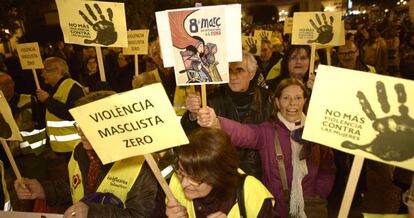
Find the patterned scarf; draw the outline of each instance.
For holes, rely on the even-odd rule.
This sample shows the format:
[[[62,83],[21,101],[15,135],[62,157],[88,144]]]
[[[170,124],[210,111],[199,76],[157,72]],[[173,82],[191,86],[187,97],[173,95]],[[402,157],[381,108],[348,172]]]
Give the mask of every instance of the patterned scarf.
[[[292,217],[296,217],[305,218],[307,217],[304,211],[304,200],[302,186],[302,180],[308,173],[307,165],[306,163],[306,159],[300,159],[300,154],[302,150],[303,145],[298,143],[302,140],[294,140],[294,138],[297,138],[298,134],[297,132],[302,130],[305,120],[305,116],[303,113],[300,122],[293,123],[288,121],[278,112],[277,115],[280,121],[290,130],[291,134],[290,143],[291,141],[292,156],[292,160],[293,172],[291,188],[290,199],[290,209],[289,213]]]
[[[87,178],[87,189],[86,193],[88,194],[94,192],[94,189],[97,177],[99,171],[102,166],[102,164],[100,160],[94,150],[86,150],[89,161],[89,166]]]

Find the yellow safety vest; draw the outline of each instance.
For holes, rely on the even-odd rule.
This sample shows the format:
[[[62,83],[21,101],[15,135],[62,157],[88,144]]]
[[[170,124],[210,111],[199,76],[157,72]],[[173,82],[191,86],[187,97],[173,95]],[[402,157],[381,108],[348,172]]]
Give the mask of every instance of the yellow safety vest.
[[[3,208],[4,211],[11,211],[11,206],[9,194],[7,188],[7,186],[4,175],[4,166],[2,161],[0,159],[0,167],[1,179],[3,190],[2,189],[4,196],[4,203],[5,201]]]
[[[46,133],[45,128],[41,129],[34,129],[31,131],[20,131],[21,135],[22,135],[23,141],[19,144],[21,150],[23,154],[28,154],[33,153],[36,155],[40,155],[42,152],[46,143]],[[17,106],[20,109],[28,105],[31,105],[26,109],[32,116],[32,107],[31,109],[32,100],[31,102],[32,96],[30,95],[24,94],[20,94],[19,96],[19,100]]]
[[[127,195],[130,190],[138,177],[142,166],[145,160],[143,156],[136,156],[115,162],[99,186],[96,192],[107,193],[111,193],[118,197],[124,204],[127,198]],[[81,172],[79,168],[78,162],[73,158],[73,152],[68,165],[70,187],[72,198],[73,203],[79,202],[84,196],[84,189]]]
[[[280,74],[281,69],[281,65],[282,57],[271,69],[268,74],[266,78],[264,79],[267,81],[275,78],[279,76]]]
[[[56,116],[47,110],[46,111],[46,119],[47,133],[49,137],[51,147],[53,151],[58,152],[71,152],[76,145],[80,143],[80,138],[74,125],[74,121],[70,121],[64,120]],[[52,97],[57,100],[63,103],[66,103],[69,93],[71,89],[74,84],[81,85],[72,79],[65,79],[60,85],[55,93]]]
[[[263,204],[264,200],[270,198],[274,199],[271,194],[260,181],[255,178],[251,176],[247,176],[244,183],[244,198],[245,202],[246,214],[247,218],[253,218],[257,217]],[[185,197],[181,183],[174,172],[169,185],[175,198],[177,199],[182,206],[186,207],[188,213],[190,218],[196,218],[193,202]],[[240,218],[240,215],[238,203],[236,203],[231,209],[227,217],[230,218]],[[274,200],[273,201],[274,206]]]

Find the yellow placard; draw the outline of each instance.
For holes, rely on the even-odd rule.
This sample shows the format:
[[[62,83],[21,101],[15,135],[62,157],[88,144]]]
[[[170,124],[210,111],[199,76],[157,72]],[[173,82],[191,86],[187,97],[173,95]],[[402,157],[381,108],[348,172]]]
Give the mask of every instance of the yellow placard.
[[[17,44],[17,50],[20,61],[22,68],[23,69],[27,70],[28,69],[40,69],[44,68],[42,60],[40,53],[39,47],[37,42],[35,42],[31,43]]]
[[[344,45],[344,41],[342,41],[345,35],[345,31],[341,16],[341,12],[296,12],[293,17],[292,38],[292,44],[310,44],[336,46]]]
[[[64,0],[56,0],[56,3],[59,15],[60,25],[63,32],[65,42],[70,43],[88,46],[113,47],[128,47],[124,4],[120,3],[97,1]]]
[[[242,36],[242,42],[243,50],[247,51],[252,54],[256,56],[260,56],[261,46],[261,39],[259,39],[253,36]]]
[[[188,143],[188,140],[179,122],[176,118],[174,110],[170,103],[163,87],[159,82],[145,87],[114,95],[104,99],[71,109],[70,112],[82,129],[83,132],[90,142],[103,164],[134,156],[146,154]]]
[[[284,22],[284,34],[292,34],[293,21],[293,17],[287,17]]]
[[[255,30],[254,33],[254,37],[259,40],[265,40],[265,39],[269,41],[271,41],[272,37],[272,31],[264,30]]]
[[[315,142],[349,153],[411,170],[414,170],[414,86],[414,81],[341,68],[319,65],[311,96],[303,138]]]
[[[20,132],[16,123],[14,119],[9,105],[6,98],[5,98],[3,93],[0,90],[0,139],[1,139],[9,141],[22,141],[22,136],[21,138]]]
[[[150,30],[147,29],[143,30],[132,30],[127,32],[128,36],[128,48],[123,48],[123,54],[130,55],[138,54],[145,55],[143,54],[148,54],[148,41],[149,31]]]

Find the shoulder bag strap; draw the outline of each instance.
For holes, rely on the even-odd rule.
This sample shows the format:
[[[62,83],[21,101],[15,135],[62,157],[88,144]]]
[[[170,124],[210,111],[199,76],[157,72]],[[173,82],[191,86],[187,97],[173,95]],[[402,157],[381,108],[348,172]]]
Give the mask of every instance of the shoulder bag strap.
[[[278,163],[279,173],[281,178],[282,186],[284,191],[285,197],[285,201],[289,203],[289,199],[290,193],[289,191],[287,179],[285,166],[283,153],[281,147],[277,131],[275,129],[274,139],[275,151],[276,155],[276,159]]]
[[[237,196],[237,200],[239,208],[240,218],[247,218],[246,213],[245,203],[244,198],[244,182],[247,175],[245,174],[243,175],[241,175],[239,186],[238,186],[236,194]]]

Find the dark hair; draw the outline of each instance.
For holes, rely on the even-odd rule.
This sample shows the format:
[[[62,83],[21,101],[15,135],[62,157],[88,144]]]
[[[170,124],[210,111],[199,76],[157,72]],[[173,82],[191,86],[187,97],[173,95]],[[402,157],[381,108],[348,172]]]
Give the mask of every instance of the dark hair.
[[[311,50],[309,45],[290,45],[287,49],[282,59],[281,63],[281,67],[280,76],[283,78],[287,78],[291,77],[289,75],[288,63],[290,58],[293,53],[301,49],[304,49],[308,55],[309,59],[310,59],[311,54]],[[304,80],[305,81],[307,81],[309,76],[309,68],[308,71],[305,75]]]
[[[240,176],[237,170],[239,166],[239,158],[235,147],[231,144],[229,136],[222,130],[211,128],[199,128],[191,132],[191,133],[188,137],[190,142],[189,144],[176,148],[178,160],[176,164],[179,164],[186,174],[198,181],[202,181],[214,187],[209,195],[214,198],[225,199],[231,197],[236,189],[239,181]]]
[[[296,85],[294,86],[298,86],[302,89],[304,98],[307,99],[309,98],[309,91],[302,82],[294,78],[285,78],[280,82],[274,91],[271,96],[271,101],[274,107],[272,114],[270,118],[272,120],[277,120],[277,113],[279,110],[275,105],[275,99],[280,97],[283,90],[289,86]]]

